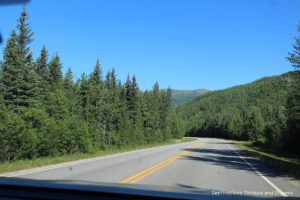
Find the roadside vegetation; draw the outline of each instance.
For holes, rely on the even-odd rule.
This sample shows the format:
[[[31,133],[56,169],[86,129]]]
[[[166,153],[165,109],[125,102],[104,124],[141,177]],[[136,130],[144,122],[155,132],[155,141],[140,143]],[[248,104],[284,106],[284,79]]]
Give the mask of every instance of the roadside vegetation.
[[[181,139],[184,135],[184,129],[174,109],[171,108],[171,89],[160,90],[158,82],[154,84],[152,90],[140,91],[135,75],[129,76],[123,84],[117,77],[116,71],[112,69],[103,76],[100,61],[96,59],[94,68],[91,74],[83,74],[75,82],[70,68],[64,75],[62,71],[61,59],[57,53],[49,59],[46,47],[42,48],[36,60],[29,46],[33,39],[33,33],[28,22],[28,14],[24,8],[17,22],[16,30],[13,30],[4,48],[3,58],[1,62],[0,81],[0,160],[3,172],[3,166],[11,166],[10,163],[20,160],[33,160],[32,163],[54,163],[70,159],[74,159],[97,155],[101,152],[106,152],[132,149],[166,143],[172,139]],[[24,163],[31,165],[29,161],[19,161],[20,166]]]
[[[291,155],[285,152],[280,151],[274,152],[270,147],[263,145],[257,145],[250,141],[235,141],[234,143],[237,148],[247,153],[256,157],[265,163],[275,168],[285,172],[289,175],[296,177],[299,181],[300,177],[300,160],[299,156]]]

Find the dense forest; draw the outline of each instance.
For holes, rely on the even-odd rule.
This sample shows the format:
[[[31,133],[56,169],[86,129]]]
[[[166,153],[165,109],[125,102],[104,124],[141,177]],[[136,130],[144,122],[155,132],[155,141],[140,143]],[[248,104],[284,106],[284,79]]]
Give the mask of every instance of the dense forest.
[[[31,159],[41,157],[75,153],[77,152],[86,153],[111,147],[132,146],[169,140],[171,138],[182,138],[184,131],[174,109],[170,108],[171,100],[171,89],[160,90],[158,83],[154,84],[152,90],[140,91],[135,75],[129,76],[123,84],[117,77],[116,71],[112,69],[106,73],[105,78],[102,77],[102,69],[98,59],[91,74],[82,74],[79,80],[74,81],[73,75],[70,68],[63,76],[61,58],[57,54],[48,60],[49,54],[44,46],[35,60],[29,45],[33,39],[33,33],[28,22],[28,14],[24,8],[18,20],[16,30],[13,30],[5,46],[1,63],[0,80],[1,85],[0,100],[0,161],[4,162],[22,159]]]
[[[256,143],[267,145],[275,150],[284,150],[292,152],[300,153],[300,92],[300,37],[297,37],[293,52],[288,55],[287,60],[291,62],[295,70],[280,76],[269,77],[258,80],[252,83],[218,91],[211,92],[201,96],[189,103],[183,105],[177,108],[177,112],[179,116],[184,122],[188,136],[200,136],[229,138],[241,140],[250,140]],[[300,24],[298,30],[300,33]]]

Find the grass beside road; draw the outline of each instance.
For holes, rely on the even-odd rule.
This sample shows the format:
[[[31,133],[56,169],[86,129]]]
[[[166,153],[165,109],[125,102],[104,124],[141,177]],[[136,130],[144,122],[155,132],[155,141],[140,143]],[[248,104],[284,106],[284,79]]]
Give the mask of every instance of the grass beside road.
[[[234,141],[235,146],[239,149],[246,152],[247,153],[256,157],[263,162],[275,168],[285,172],[290,176],[294,177],[298,180],[300,180],[300,159],[299,155],[297,156],[293,156],[282,153],[275,153],[266,147],[254,145],[252,142],[246,141],[248,142],[240,141]]]
[[[73,161],[90,158],[103,156],[118,153],[131,151],[141,149],[160,146],[181,143],[186,142],[190,142],[196,140],[196,138],[192,138],[187,137],[180,139],[174,139],[167,141],[157,143],[149,144],[145,144],[133,147],[125,146],[127,147],[117,148],[111,148],[103,150],[98,151],[93,153],[85,154],[80,153],[68,155],[41,158],[30,160],[21,160],[10,162],[0,163],[0,174],[12,172],[40,167],[50,165]]]

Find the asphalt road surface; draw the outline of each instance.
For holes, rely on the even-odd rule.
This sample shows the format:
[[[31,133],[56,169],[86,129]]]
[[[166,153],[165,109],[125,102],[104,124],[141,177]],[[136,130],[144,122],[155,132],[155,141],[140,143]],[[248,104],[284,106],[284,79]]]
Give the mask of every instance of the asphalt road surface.
[[[255,195],[262,196],[287,196],[300,197],[300,188],[297,181],[287,177],[277,171],[272,170],[254,158],[244,154],[236,149],[229,141],[220,139],[201,138],[191,142],[165,146],[112,155],[94,159],[85,160],[46,167],[8,175],[6,176],[45,180],[76,180],[130,184],[141,184],[179,187],[194,191],[206,191],[216,195],[221,194]]]

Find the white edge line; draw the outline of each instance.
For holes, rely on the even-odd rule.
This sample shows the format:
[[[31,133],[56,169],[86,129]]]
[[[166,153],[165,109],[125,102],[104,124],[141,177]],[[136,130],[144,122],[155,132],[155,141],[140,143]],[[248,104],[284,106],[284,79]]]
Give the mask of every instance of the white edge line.
[[[235,150],[229,145],[227,144],[228,147],[238,155],[240,159],[241,159],[249,166],[250,166],[251,169],[264,180],[271,186],[279,193],[280,193],[281,196],[285,197],[289,196],[286,194],[281,190],[273,183],[269,180],[263,175],[250,163],[242,156]]]
[[[153,147],[125,152],[117,153],[109,155],[91,158],[84,159],[82,160],[72,161],[65,163],[61,163],[48,166],[44,166],[26,170],[16,171],[16,172],[0,174],[0,177],[14,177],[21,176],[23,175],[36,173],[49,170],[65,167],[71,166],[74,165],[87,163],[105,159],[117,157],[125,155],[128,155],[145,151],[152,149],[156,149],[173,146],[173,145],[180,146],[190,142],[185,142],[183,143],[166,145],[155,147]],[[198,140],[194,141],[191,141],[191,143],[194,143],[198,141]]]

